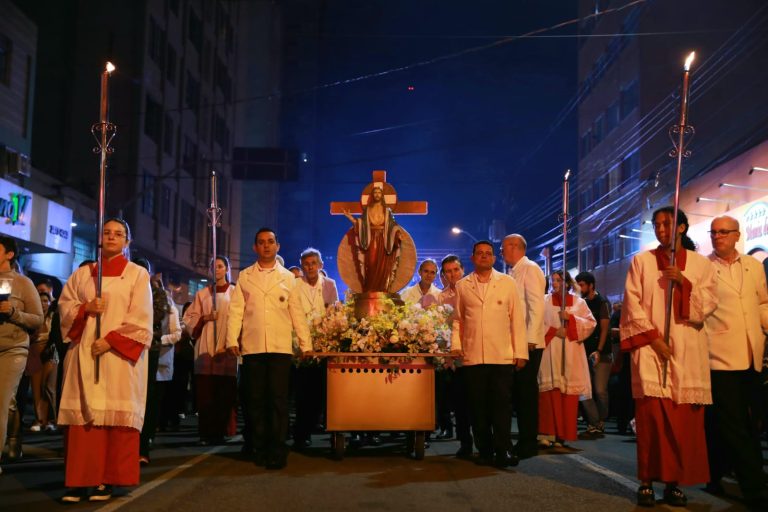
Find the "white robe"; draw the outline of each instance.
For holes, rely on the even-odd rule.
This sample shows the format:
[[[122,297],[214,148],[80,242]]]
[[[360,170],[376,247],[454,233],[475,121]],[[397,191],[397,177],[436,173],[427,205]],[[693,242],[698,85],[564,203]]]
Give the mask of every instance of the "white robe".
[[[669,362],[666,387],[662,386],[663,365],[653,349],[647,343],[653,339],[663,336],[666,314],[665,295],[668,282],[660,276],[655,251],[642,252],[634,257],[627,276],[620,328],[622,350],[631,350],[632,389],[634,398],[651,397],[670,398],[676,403],[711,404],[710,367],[707,338],[702,326],[705,318],[713,312],[717,304],[717,285],[715,269],[707,258],[691,251],[686,251],[685,269],[680,270],[690,284],[690,298],[686,305],[689,309],[688,319],[671,321],[670,338],[672,357]]]
[[[133,362],[112,349],[100,356],[100,380],[95,384],[94,371],[95,365],[91,350],[96,337],[96,316],[86,316],[84,329],[79,342],[68,349],[64,363],[64,378],[58,423],[71,425],[124,426],[141,430],[144,418],[148,367],[147,350],[143,350],[137,361]],[[153,313],[148,271],[138,265],[128,262],[121,275],[116,277],[102,277],[102,296],[107,302],[106,310],[101,316],[101,337],[113,331],[146,347],[151,344]],[[91,274],[91,268],[87,266],[79,269],[71,275],[64,288],[58,303],[62,333],[65,343],[73,342],[68,335],[84,305],[96,297],[95,279]]]
[[[194,359],[195,365],[194,373],[201,375],[237,376],[237,358],[225,352],[229,308],[231,297],[235,287],[230,284],[225,292],[217,292],[216,297],[217,320],[216,325],[216,337],[214,341],[214,323],[209,321],[205,323],[199,336],[195,341]],[[186,312],[183,319],[188,332],[191,336],[202,316],[209,314],[213,311],[213,304],[210,286],[198,291],[192,303]]]
[[[425,308],[438,303],[441,290],[432,283],[426,294],[422,292],[418,282],[414,285],[407,288],[400,292],[401,299],[405,302],[410,303],[418,303]]]
[[[295,331],[299,347],[294,347],[295,351],[300,347],[312,346],[311,329],[312,322],[315,317],[320,317],[325,313],[327,306],[339,300],[337,289],[334,281],[321,275],[315,286],[309,285],[304,278],[298,279],[296,285],[291,291],[289,298],[289,308],[293,311],[301,311],[307,320],[306,324],[296,326]]]
[[[544,323],[545,337],[552,340],[544,349],[538,375],[539,391],[544,392],[556,389],[567,395],[578,395],[583,399],[591,398],[592,394],[589,370],[585,349],[582,341],[590,336],[597,324],[586,302],[580,297],[570,294],[573,299],[573,305],[565,308],[571,315],[568,325],[575,325],[576,341],[569,337],[567,341],[552,334],[561,326],[559,314],[561,307],[553,304],[552,295],[548,293],[544,299]],[[563,343],[565,343],[565,375],[562,375],[562,357]]]

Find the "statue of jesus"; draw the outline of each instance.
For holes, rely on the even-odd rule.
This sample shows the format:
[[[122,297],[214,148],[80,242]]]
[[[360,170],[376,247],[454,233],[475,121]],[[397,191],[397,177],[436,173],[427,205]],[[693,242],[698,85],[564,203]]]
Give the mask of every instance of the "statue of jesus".
[[[354,224],[352,232],[356,239],[353,248],[354,257],[363,292],[383,292],[387,293],[394,280],[400,260],[400,248],[404,230],[397,224],[391,209],[387,206],[383,189],[379,184],[375,184],[372,190],[367,204],[362,207],[362,215],[358,218],[353,217],[347,208],[343,214]]]

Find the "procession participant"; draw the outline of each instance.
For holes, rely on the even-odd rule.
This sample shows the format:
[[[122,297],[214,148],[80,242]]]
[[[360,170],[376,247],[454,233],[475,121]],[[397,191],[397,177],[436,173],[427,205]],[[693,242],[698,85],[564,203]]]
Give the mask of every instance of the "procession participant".
[[[565,282],[563,282],[563,270],[556,270],[550,277],[552,289],[545,297],[544,329],[546,346],[544,350],[538,375],[539,391],[539,417],[538,426],[540,434],[555,437],[555,446],[577,439],[577,420],[579,398],[592,396],[587,359],[583,342],[592,332],[596,323],[591,311],[583,299],[571,293],[573,281],[569,273],[565,271]],[[566,301],[564,310],[562,307],[563,285],[566,289]],[[541,443],[545,446],[550,442],[545,440]],[[565,319],[565,327],[561,321]]]
[[[518,464],[518,458],[512,451],[510,431],[511,425],[510,390],[513,370],[524,368],[528,358],[524,307],[514,279],[493,269],[495,258],[493,246],[490,241],[478,241],[473,245],[472,260],[475,266],[474,272],[456,283],[456,308],[453,322],[451,354],[462,355],[467,379],[467,390],[470,406],[472,426],[480,464],[493,464],[500,468]]]
[[[110,499],[113,485],[130,486],[139,484],[139,433],[143,425],[147,382],[147,351],[152,339],[152,298],[147,271],[127,259],[131,236],[128,224],[123,219],[111,218],[104,222],[102,255],[103,267],[102,298],[96,298],[97,265],[81,267],[67,281],[59,301],[62,333],[69,346],[65,359],[62,397],[58,420],[59,425],[68,425],[65,442],[65,484],[68,490],[61,500],[66,503],[80,502],[84,497],[87,487],[98,486],[90,496],[91,502]],[[101,378],[95,379],[95,360],[98,356]],[[100,318],[101,337],[96,338],[96,324],[97,314]]]
[[[43,323],[31,338],[29,357],[27,361],[26,372],[30,377],[33,397],[35,416],[35,421],[30,428],[30,432],[40,432],[44,430],[48,432],[56,431],[55,423],[50,418],[51,410],[55,418],[57,370],[59,361],[54,340],[50,337],[54,312],[50,308],[53,301],[49,293],[40,290],[39,295],[41,301],[44,318]]]
[[[5,443],[10,414],[13,420],[12,424],[13,430],[18,430],[12,446],[9,446],[9,458],[15,459],[21,456],[20,432],[21,428],[20,413],[15,407],[11,411],[11,406],[27,361],[30,340],[29,332],[38,328],[43,322],[43,314],[40,299],[31,280],[12,269],[12,265],[16,260],[18,249],[15,239],[0,234],[0,281],[3,285],[0,297],[0,459]]]
[[[437,276],[437,263],[432,259],[426,259],[420,263],[418,271],[419,277],[419,281],[412,286],[405,288],[400,294],[402,300],[408,303],[418,303],[424,308],[428,307],[438,302],[438,298],[441,290],[435,286],[434,282]]]
[[[584,347],[588,356],[590,376],[592,388],[592,398],[582,401],[581,405],[588,423],[587,430],[578,435],[580,439],[593,440],[604,437],[605,421],[609,412],[609,402],[608,385],[613,361],[612,356],[612,345],[609,341],[610,319],[611,306],[608,300],[595,289],[596,280],[593,274],[589,272],[581,272],[576,276],[575,280],[585,301],[597,323],[595,329],[584,342]]]
[[[289,297],[289,307],[302,313],[307,322],[295,330],[300,346],[312,346],[310,327],[314,318],[320,317],[325,313],[327,306],[339,301],[338,293],[335,281],[320,274],[323,264],[321,253],[316,249],[309,247],[300,254],[300,261],[303,277],[298,280]],[[324,366],[312,362],[300,365],[296,370],[295,391],[296,418],[293,431],[293,448],[299,450],[311,446],[311,433],[318,420],[323,409],[323,390],[325,373]]]
[[[473,454],[473,440],[470,425],[469,408],[466,393],[466,377],[465,370],[460,361],[451,361],[451,372],[441,372],[446,379],[450,379],[444,391],[438,404],[438,411],[443,410],[443,423],[450,424],[450,411],[453,410],[456,424],[456,436],[460,443],[460,447],[456,454],[456,458],[471,458]],[[455,308],[449,320],[451,326],[456,306],[456,284],[464,275],[464,267],[458,255],[450,254],[442,258],[440,276],[444,286],[438,298],[439,304]],[[442,438],[448,438],[453,437],[446,435]]]
[[[712,221],[710,233],[713,249],[709,257],[715,266],[717,277],[717,309],[704,321],[705,329],[709,342],[709,354],[713,403],[706,415],[710,470],[709,490],[722,492],[720,481],[727,468],[726,460],[730,458],[744,498],[755,505],[759,504],[765,487],[762,471],[763,463],[759,437],[753,428],[756,406],[753,402],[754,397],[759,395],[760,379],[765,343],[764,331],[768,330],[768,291],[765,274],[759,261],[738,252],[736,245],[740,238],[740,227],[737,220],[728,216],[719,216]]]
[[[180,340],[181,330],[178,311],[163,286],[161,274],[155,274],[150,281],[153,299],[153,337],[149,352],[147,393],[144,424],[142,428],[140,439],[140,464],[145,465],[150,463],[150,449],[159,424],[164,427],[165,415],[162,408],[170,381],[173,375],[173,366],[174,344]]]
[[[515,280],[524,302],[529,359],[527,365],[513,374],[512,400],[516,410],[519,435],[515,448],[517,456],[521,459],[529,458],[537,455],[538,411],[539,396],[538,375],[542,354],[545,346],[544,333],[544,297],[546,290],[546,280],[541,267],[526,257],[527,242],[524,237],[518,234],[511,234],[506,236],[502,242],[501,251],[509,273]]]
[[[307,321],[299,311],[289,309],[288,298],[297,281],[293,274],[277,263],[275,257],[280,247],[275,232],[268,228],[261,228],[255,235],[254,250],[259,257],[255,264],[241,271],[230,304],[226,343],[227,350],[234,356],[242,355],[248,399],[246,406],[252,428],[251,436],[255,463],[271,469],[283,469],[287,462],[288,449],[285,444],[288,430],[288,402],[292,353],[292,329],[300,329]],[[311,351],[312,346],[303,342],[301,348],[302,353]]]
[[[227,436],[233,436],[236,430],[237,373],[238,367],[237,357],[226,351],[228,320],[231,298],[235,288],[231,283],[230,259],[222,255],[217,255],[214,265],[214,284],[198,291],[183,318],[185,327],[192,338],[196,340],[194,351],[194,366],[195,396],[198,414],[198,430],[201,444],[205,445],[222,443]],[[216,312],[213,311],[213,301],[214,285],[216,296]],[[214,336],[214,319],[217,323]]]
[[[685,506],[687,497],[678,487],[709,481],[709,471],[704,429],[704,405],[711,403],[709,357],[706,334],[702,328],[705,319],[717,306],[717,281],[713,264],[706,258],[694,252],[696,247],[687,235],[688,221],[682,210],[678,210],[677,233],[673,237],[674,209],[667,206],[654,212],[652,220],[656,237],[660,245],[655,249],[638,254],[633,258],[626,280],[620,328],[622,350],[632,352],[631,367],[637,439],[638,473],[641,484],[637,492],[638,506],[655,506],[653,481],[665,482],[664,500],[672,506]],[[670,321],[669,346],[664,339],[666,308],[665,300],[670,280],[674,283],[673,315]],[[676,247],[676,266],[669,266],[673,242]],[[664,365],[666,361],[666,380],[664,384]]]

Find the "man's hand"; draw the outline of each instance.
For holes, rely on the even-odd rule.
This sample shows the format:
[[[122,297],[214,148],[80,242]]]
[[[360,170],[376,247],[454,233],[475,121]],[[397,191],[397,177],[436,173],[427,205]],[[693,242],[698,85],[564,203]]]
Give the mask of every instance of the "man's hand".
[[[517,370],[522,370],[525,366],[527,362],[527,360],[518,358],[515,363],[515,366]]]
[[[597,364],[600,358],[600,352],[596,350],[589,355],[589,360],[592,362],[593,366]]]
[[[238,346],[230,346],[232,347],[227,347],[227,352],[232,355],[236,357],[238,357],[241,355],[240,350]]]
[[[9,300],[3,300],[5,301],[0,301],[0,313],[5,314],[10,314],[13,308]]]
[[[97,357],[107,352],[111,349],[111,345],[103,338],[98,338],[93,344],[91,350],[93,357]]]
[[[672,355],[672,350],[670,346],[666,344],[662,338],[657,338],[652,341],[650,345],[657,355],[662,361],[666,361],[670,359]]]
[[[312,350],[308,350],[306,351],[302,351],[301,355],[301,359],[304,360],[305,360],[309,359],[313,357],[313,352]]]
[[[558,312],[558,314],[559,318],[566,321],[570,319],[571,315],[571,313],[566,310],[562,310]]]
[[[219,312],[215,311],[210,313],[209,314],[203,315],[203,320],[206,322],[213,321],[217,320],[218,313]]]
[[[463,350],[456,350],[452,349],[450,352],[450,356],[455,359],[462,359],[464,358],[464,354]]]
[[[107,302],[106,298],[102,297],[103,298],[96,298],[90,301],[85,304],[85,311],[90,315],[96,315],[101,314],[105,312],[107,306]]]
[[[567,332],[565,328],[563,327],[559,327],[556,331],[554,336],[565,339],[567,335]]]

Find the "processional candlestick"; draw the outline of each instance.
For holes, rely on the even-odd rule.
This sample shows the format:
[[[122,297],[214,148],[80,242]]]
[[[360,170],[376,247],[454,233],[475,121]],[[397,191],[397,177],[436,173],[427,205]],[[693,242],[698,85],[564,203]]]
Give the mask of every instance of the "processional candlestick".
[[[99,194],[97,236],[97,272],[96,293],[97,299],[102,297],[103,258],[102,254],[103,244],[103,232],[105,212],[105,197],[107,157],[112,154],[114,150],[110,145],[116,133],[116,126],[109,121],[109,109],[108,84],[111,73],[116,69],[112,62],[107,62],[101,76],[100,117],[99,122],[92,124],[91,132],[95,139],[97,146],[93,148],[93,152],[100,155]],[[95,356],[95,363],[94,373],[95,382],[99,383],[100,371],[99,356]],[[96,315],[96,339],[101,338],[101,313]]]
[[[216,302],[216,285],[217,245],[217,228],[221,226],[221,218],[222,210],[218,205],[218,178],[215,170],[212,170],[210,178],[211,196],[211,202],[207,212],[209,223],[211,230],[212,254],[211,266],[212,280],[212,292],[213,334],[214,344],[218,343],[217,332],[216,313],[217,309]]]
[[[690,156],[690,151],[686,148],[695,133],[694,127],[688,124],[688,111],[690,68],[695,56],[695,52],[691,52],[686,59],[683,72],[679,123],[670,127],[669,134],[673,144],[673,149],[669,152],[670,157],[676,158],[676,174],[674,200],[674,210],[672,222],[672,232],[670,266],[675,266],[676,259],[678,218],[682,163],[683,159]],[[666,298],[666,310],[664,334],[663,342],[669,346],[672,315],[674,281],[669,279]],[[663,365],[662,387],[666,387],[668,372],[668,361],[664,360]]]
[[[567,290],[566,279],[567,238],[569,207],[569,186],[570,168],[565,173],[563,180],[563,203],[562,210],[563,232],[562,267],[561,302],[561,328],[566,329],[566,321],[564,315],[566,307]],[[565,369],[566,351],[565,349],[566,337],[564,337],[561,349],[561,375],[565,376]]]

